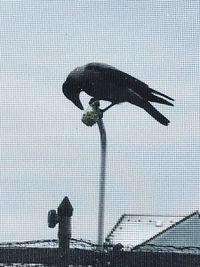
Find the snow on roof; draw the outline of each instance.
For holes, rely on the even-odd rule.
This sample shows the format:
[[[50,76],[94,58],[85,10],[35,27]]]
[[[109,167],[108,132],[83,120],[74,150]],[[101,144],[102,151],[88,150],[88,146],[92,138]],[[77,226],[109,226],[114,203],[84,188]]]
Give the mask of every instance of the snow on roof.
[[[167,216],[145,215],[137,215],[125,214],[121,216],[121,217],[108,236],[107,235],[106,241],[112,244],[120,243],[126,247],[133,247],[140,244],[161,232],[167,228],[174,224],[185,216]]]
[[[52,240],[37,240],[21,242],[4,242],[0,243],[0,247],[32,247],[37,248],[35,247],[44,248],[58,248],[58,240],[54,239]],[[80,239],[71,239],[70,242],[70,248],[82,249],[87,250],[91,250],[96,248],[96,245],[94,244],[90,241],[88,241]]]

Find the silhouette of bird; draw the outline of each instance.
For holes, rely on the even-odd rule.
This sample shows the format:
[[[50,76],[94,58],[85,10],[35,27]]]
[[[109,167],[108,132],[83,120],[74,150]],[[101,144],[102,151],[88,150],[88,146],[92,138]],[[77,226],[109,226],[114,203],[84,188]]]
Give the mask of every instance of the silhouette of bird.
[[[173,106],[173,104],[167,100],[173,101],[173,99],[151,88],[146,84],[139,80],[126,73],[119,70],[109,65],[100,63],[90,63],[80,67],[75,68],[68,76],[62,87],[64,95],[76,105],[79,109],[83,110],[83,107],[79,97],[80,92],[83,91],[92,97],[90,101],[90,104],[96,101],[104,100],[112,102],[109,106],[100,111],[104,112],[115,105],[124,102],[128,102],[142,108],[147,112],[155,119],[159,122],[164,125],[169,125],[169,120],[164,116],[154,107],[149,102],[154,102],[171,106]]]

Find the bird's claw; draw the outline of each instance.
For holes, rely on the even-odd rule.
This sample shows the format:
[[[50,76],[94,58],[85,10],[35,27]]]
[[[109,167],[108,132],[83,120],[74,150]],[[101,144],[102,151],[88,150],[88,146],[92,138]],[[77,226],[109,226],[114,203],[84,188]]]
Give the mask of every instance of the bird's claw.
[[[89,105],[96,108],[100,106],[100,104],[98,100],[94,98],[91,98],[89,102]]]

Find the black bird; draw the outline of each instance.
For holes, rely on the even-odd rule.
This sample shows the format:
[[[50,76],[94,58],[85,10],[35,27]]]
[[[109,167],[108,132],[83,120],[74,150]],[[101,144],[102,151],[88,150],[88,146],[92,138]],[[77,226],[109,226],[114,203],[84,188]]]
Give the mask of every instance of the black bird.
[[[79,95],[82,90],[92,97],[90,103],[95,101],[104,100],[112,102],[108,107],[100,111],[104,112],[114,105],[124,102],[128,102],[142,108],[146,111],[155,119],[159,122],[164,125],[168,125],[169,120],[165,117],[150,104],[150,102],[155,102],[168,105],[173,106],[173,104],[167,100],[173,101],[173,99],[157,91],[152,89],[146,84],[128,74],[121,71],[109,65],[100,63],[89,63],[89,64],[79,67],[73,70],[68,76],[62,87],[64,95],[76,105],[79,109],[83,110],[83,107],[79,98]]]

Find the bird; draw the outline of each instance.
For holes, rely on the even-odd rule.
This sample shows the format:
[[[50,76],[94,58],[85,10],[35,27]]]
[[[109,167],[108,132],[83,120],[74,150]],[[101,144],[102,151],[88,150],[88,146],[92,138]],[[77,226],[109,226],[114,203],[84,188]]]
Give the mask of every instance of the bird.
[[[79,109],[83,110],[84,109],[79,96],[82,91],[92,97],[90,100],[89,104],[99,101],[103,100],[111,102],[109,106],[104,109],[101,109],[102,114],[113,106],[120,103],[127,102],[131,104],[135,105],[145,110],[149,114],[157,121],[163,125],[167,126],[170,121],[155,108],[150,102],[153,102],[173,106],[173,104],[169,101],[174,101],[174,99],[149,87],[147,84],[120,70],[110,65],[101,63],[90,63],[76,68],[70,72],[62,86],[62,89],[65,96],[76,105]]]

